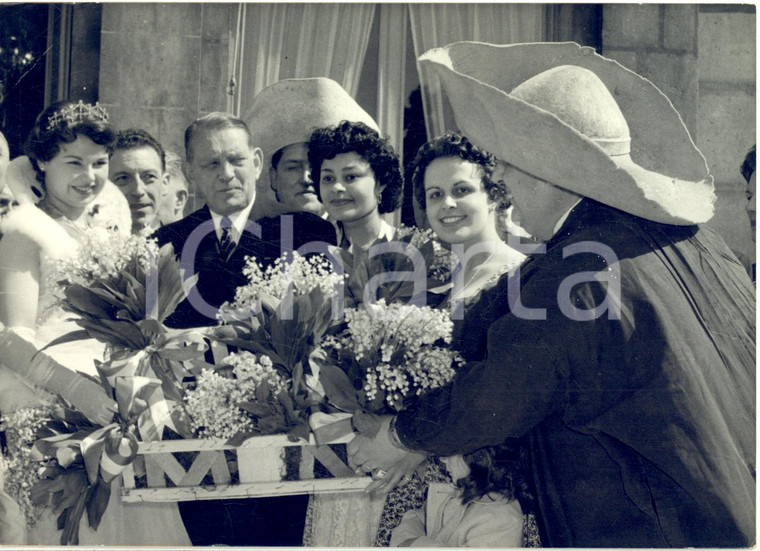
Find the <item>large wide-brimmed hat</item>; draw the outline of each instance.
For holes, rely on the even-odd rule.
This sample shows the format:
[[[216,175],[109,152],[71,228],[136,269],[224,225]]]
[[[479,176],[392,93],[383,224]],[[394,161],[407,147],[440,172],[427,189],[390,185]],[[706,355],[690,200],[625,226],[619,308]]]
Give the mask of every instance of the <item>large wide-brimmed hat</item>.
[[[444,85],[459,128],[474,143],[490,151],[521,170],[560,187],[646,219],[668,224],[687,225],[707,222],[713,215],[715,198],[713,180],[703,156],[694,143],[680,116],[668,99],[653,83],[589,48],[573,43],[542,43],[499,45],[471,42],[460,42],[426,52],[418,60],[433,69]]]
[[[272,155],[277,151],[289,145],[308,141],[313,129],[337,125],[344,120],[364,123],[379,132],[377,123],[336,81],[324,77],[283,79],[260,91],[242,117],[253,133],[255,146],[262,148],[266,167],[261,176],[254,208],[267,209],[264,205],[270,195],[273,202],[274,198],[269,189],[269,177],[267,169],[270,165]]]

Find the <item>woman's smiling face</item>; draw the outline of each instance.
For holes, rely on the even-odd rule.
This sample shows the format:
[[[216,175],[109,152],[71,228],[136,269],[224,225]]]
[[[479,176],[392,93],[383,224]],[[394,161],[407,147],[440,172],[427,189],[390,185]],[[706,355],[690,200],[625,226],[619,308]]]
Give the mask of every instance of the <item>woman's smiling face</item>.
[[[378,185],[374,172],[368,162],[355,152],[351,152],[336,155],[333,159],[325,159],[322,163],[320,173],[320,195],[326,210],[331,218],[336,221],[349,222],[360,219],[379,208],[378,196],[383,186]]]
[[[495,228],[495,203],[491,200],[483,182],[483,169],[478,165],[455,156],[438,158],[432,161],[425,171],[424,178],[426,214],[431,227],[442,241],[453,244],[460,243],[468,246],[488,238]]]
[[[94,200],[105,184],[108,177],[108,151],[104,146],[96,144],[88,137],[79,135],[74,142],[61,144],[60,150],[54,158],[47,162],[38,162],[39,167],[45,174],[46,201],[68,217],[74,219]]]

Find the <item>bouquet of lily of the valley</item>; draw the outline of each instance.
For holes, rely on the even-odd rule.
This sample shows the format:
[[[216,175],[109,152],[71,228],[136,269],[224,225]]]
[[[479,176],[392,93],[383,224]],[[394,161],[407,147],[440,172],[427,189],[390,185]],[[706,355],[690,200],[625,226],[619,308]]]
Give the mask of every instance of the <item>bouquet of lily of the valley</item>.
[[[25,519],[27,527],[33,527],[39,519],[42,513],[42,508],[35,506],[32,500],[31,489],[40,479],[46,465],[50,460],[46,460],[33,453],[33,446],[37,438],[37,432],[50,420],[53,406],[41,405],[37,407],[25,407],[12,412],[3,412],[3,416],[0,422],[0,430],[5,434],[7,447],[4,451],[3,458],[4,491],[13,498],[18,505]]]
[[[52,507],[58,514],[58,528],[62,531],[61,544],[78,545],[80,520],[86,511],[89,526],[96,530],[108,506],[113,482],[137,456],[140,418],[153,408],[151,396],[161,384],[158,379],[136,376],[117,376],[112,384],[101,363],[98,370],[104,385],[110,390],[109,395],[119,406],[112,423],[104,426],[95,423],[61,399],[59,405],[52,408],[51,416],[38,431],[32,453],[43,460],[44,468],[39,479],[31,489],[31,499],[34,505]]]
[[[365,304],[358,308],[347,309],[345,313],[347,322],[341,333],[326,335],[320,346],[326,359],[320,370],[320,380],[330,403],[341,410],[349,412],[362,411],[368,413],[383,414],[402,410],[410,400],[428,390],[444,385],[453,378],[456,369],[462,362],[460,355],[448,347],[453,325],[446,311],[397,303],[387,304],[382,300],[375,304]]]
[[[387,303],[400,302],[435,306],[445,300],[451,283],[451,272],[456,261],[451,252],[438,239],[433,231],[402,226],[396,230],[394,240],[379,238],[369,249],[358,254],[352,254],[344,249],[334,249],[335,255],[340,256],[344,271],[347,275],[346,286],[346,306],[355,307],[363,303],[383,300]]]
[[[88,287],[98,281],[106,281],[116,278],[129,262],[135,260],[147,267],[157,252],[155,242],[142,235],[126,235],[99,226],[89,229],[83,236],[79,247],[70,254],[64,254],[57,258],[43,258],[46,263],[44,287],[53,291],[44,295],[50,297],[51,302],[42,306],[44,316],[50,313],[54,308],[62,306],[67,288],[75,284]]]
[[[202,374],[194,390],[188,390],[186,401],[188,414],[197,434],[211,433],[231,438],[233,444],[251,436],[263,434],[286,433],[294,438],[309,438],[308,416],[311,409],[318,406],[323,400],[313,355],[327,329],[338,321],[341,304],[343,277],[326,257],[318,255],[303,257],[295,253],[277,261],[267,269],[262,269],[254,259],[249,259],[245,273],[250,283],[237,289],[235,301],[222,307],[219,316],[222,323],[210,336],[214,339],[242,351],[213,368],[215,372]],[[232,397],[223,397],[224,389],[238,388]],[[209,403],[217,403],[217,411],[210,412]]]
[[[286,433],[299,424],[299,413],[290,392],[289,382],[275,367],[267,355],[256,355],[248,351],[230,354],[219,367],[203,369],[198,377],[194,388],[188,390],[185,397],[186,409],[192,428],[199,438],[221,438],[233,442],[257,433],[263,435]]]
[[[70,283],[65,288],[62,308],[71,313],[80,329],[54,340],[48,346],[92,338],[106,344],[106,358],[104,362],[95,361],[99,382],[107,398],[113,400],[117,407],[110,424],[90,419],[66,401],[66,396],[59,397],[62,404],[39,432],[35,448],[48,462],[43,479],[31,491],[36,504],[53,506],[59,514],[58,525],[63,531],[60,543],[77,543],[79,522],[86,510],[90,527],[96,528],[107,506],[111,483],[136,456],[137,442],[162,439],[165,427],[182,437],[192,437],[192,432],[186,424],[181,410],[184,394],[182,381],[202,364],[202,356],[206,346],[202,334],[168,329],[163,323],[184,297],[188,286],[194,283],[193,277],[183,284],[181,271],[170,244],[158,250],[153,242],[143,240],[144,247],[135,247],[117,272],[101,272],[88,283]]]

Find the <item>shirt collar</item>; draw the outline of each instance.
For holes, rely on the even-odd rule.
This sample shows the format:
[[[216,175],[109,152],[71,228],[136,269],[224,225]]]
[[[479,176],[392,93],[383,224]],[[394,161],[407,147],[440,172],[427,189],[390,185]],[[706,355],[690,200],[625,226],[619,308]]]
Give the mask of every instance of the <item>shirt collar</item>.
[[[235,213],[226,216],[232,221],[233,230],[232,235],[234,242],[238,241],[243,232],[253,206],[253,201],[251,201],[247,207]],[[224,216],[209,209],[214,225],[217,238],[221,239],[222,232],[221,227],[221,221]]]
[[[381,217],[381,222],[380,231],[375,241],[379,240],[392,241],[394,238],[395,232],[395,228],[383,219]],[[349,242],[343,230],[342,224],[338,223],[337,226],[337,241],[340,246],[347,249],[349,253],[354,254],[354,249],[353,244]]]

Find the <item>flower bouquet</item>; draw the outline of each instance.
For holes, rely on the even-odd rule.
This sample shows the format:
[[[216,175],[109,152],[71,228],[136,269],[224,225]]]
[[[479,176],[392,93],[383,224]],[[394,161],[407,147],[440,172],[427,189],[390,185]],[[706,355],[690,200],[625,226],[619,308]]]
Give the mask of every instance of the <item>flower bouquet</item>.
[[[229,352],[215,365],[206,365],[186,392],[184,410],[196,437],[217,439],[212,451],[225,453],[224,459],[209,459],[218,469],[213,475],[214,483],[231,480],[234,484],[223,490],[226,496],[274,495],[326,491],[354,491],[366,486],[330,448],[315,446],[310,434],[308,421],[310,413],[321,408],[325,399],[318,379],[318,365],[314,358],[318,344],[330,326],[338,322],[343,276],[333,270],[333,264],[323,256],[302,257],[295,254],[282,258],[266,270],[249,258],[245,273],[250,283],[237,289],[235,300],[219,310],[220,325],[209,333],[213,349],[220,344]],[[185,487],[176,489],[178,498],[208,499],[208,493]],[[332,476],[316,480],[314,476],[315,459],[325,466]],[[138,490],[129,492],[136,498],[147,495]]]
[[[334,271],[331,262],[320,254],[306,258],[294,253],[289,259],[284,257],[264,271],[253,259],[249,259],[245,273],[249,280],[248,284],[237,289],[235,301],[222,307],[219,316],[222,323],[210,337],[244,352],[231,356],[223,365],[233,366],[232,375],[237,381],[240,398],[235,404],[238,411],[228,415],[239,420],[237,434],[232,434],[233,426],[222,431],[236,443],[256,434],[288,433],[293,440],[309,438],[308,415],[323,399],[317,375],[314,371],[313,354],[326,331],[335,321],[333,311],[339,311],[343,277]],[[198,401],[190,391],[187,397],[193,401],[187,412],[200,430],[199,418],[208,416],[195,405]],[[222,374],[202,377],[195,392],[200,392],[208,386],[220,385]]]
[[[458,353],[445,346],[451,342],[452,323],[446,311],[397,303],[387,304],[382,300],[375,304],[346,310],[347,324],[341,333],[326,336],[321,345],[327,359],[320,369],[320,380],[330,403],[342,411],[384,414],[400,411],[410,400],[428,390],[444,385],[454,377],[455,367],[463,362]]]
[[[86,415],[87,408],[73,406],[64,394],[38,431],[32,454],[43,461],[44,470],[40,480],[32,487],[31,498],[36,506],[52,506],[58,515],[62,544],[77,544],[80,520],[86,510],[89,524],[96,529],[107,507],[113,481],[134,461],[138,450],[138,441],[161,440],[165,427],[181,437],[192,436],[178,408],[184,392],[182,382],[202,355],[206,345],[201,335],[187,331],[171,331],[162,323],[185,295],[180,269],[170,245],[158,250],[154,242],[140,237],[131,248],[121,248],[121,254],[103,255],[116,261],[110,270],[101,262],[93,270],[83,264],[72,263],[71,267],[79,267],[80,280],[68,279],[63,283],[62,309],[77,316],[75,320],[80,329],[54,340],[48,347],[84,339],[93,338],[106,344],[106,361],[94,360],[98,378],[77,374],[77,378],[89,378],[99,383],[104,395],[91,397],[94,401],[111,400],[117,405],[110,419]]]

